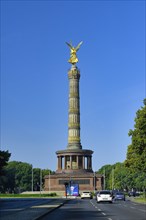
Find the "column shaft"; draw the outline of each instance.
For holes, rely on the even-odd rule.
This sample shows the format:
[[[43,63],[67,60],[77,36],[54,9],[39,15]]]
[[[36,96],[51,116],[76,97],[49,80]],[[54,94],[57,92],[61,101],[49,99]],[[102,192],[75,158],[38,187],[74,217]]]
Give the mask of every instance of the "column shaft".
[[[79,89],[79,85],[80,73],[77,67],[73,67],[69,70],[68,74],[69,82],[69,104],[68,123],[68,148],[71,149],[80,149],[82,148],[80,142],[80,108]]]

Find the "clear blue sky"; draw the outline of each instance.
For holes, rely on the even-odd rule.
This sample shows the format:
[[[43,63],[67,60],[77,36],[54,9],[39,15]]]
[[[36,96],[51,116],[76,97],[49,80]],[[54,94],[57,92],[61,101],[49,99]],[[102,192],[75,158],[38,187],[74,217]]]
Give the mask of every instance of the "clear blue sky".
[[[78,53],[79,61],[77,65],[81,72],[80,87],[81,138],[81,142],[83,149],[90,149],[94,151],[93,158],[93,169],[97,170],[106,164],[113,164],[117,162],[123,162],[126,158],[127,146],[132,142],[128,134],[129,129],[133,129],[136,112],[143,104],[143,100],[145,97],[145,1],[140,0],[134,1],[67,1],[12,1],[3,0],[1,3],[1,150],[8,150],[12,154],[10,160],[20,161],[29,163],[38,168],[56,170],[57,166],[57,158],[55,152],[58,150],[63,150],[67,148],[68,126],[68,79],[67,72],[70,67],[68,62],[69,56],[69,49],[65,43],[71,40],[75,47],[81,40],[83,43]]]

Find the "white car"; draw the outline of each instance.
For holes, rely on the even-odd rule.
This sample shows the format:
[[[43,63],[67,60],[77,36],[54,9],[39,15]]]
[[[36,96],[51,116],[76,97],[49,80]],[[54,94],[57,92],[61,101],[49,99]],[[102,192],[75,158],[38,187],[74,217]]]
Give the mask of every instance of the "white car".
[[[81,199],[87,198],[92,199],[92,195],[91,192],[84,191],[86,192],[82,192],[81,195]]]
[[[96,197],[97,203],[102,202],[108,202],[112,203],[113,201],[113,196],[110,190],[104,190],[97,192]]]

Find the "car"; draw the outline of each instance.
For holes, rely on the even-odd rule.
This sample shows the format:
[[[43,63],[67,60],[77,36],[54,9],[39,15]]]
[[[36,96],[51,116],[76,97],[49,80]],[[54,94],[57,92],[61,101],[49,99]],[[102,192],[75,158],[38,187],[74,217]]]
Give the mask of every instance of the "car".
[[[129,191],[128,194],[129,197],[133,196],[134,198],[135,196],[135,192],[133,191]]]
[[[97,203],[102,202],[107,202],[112,203],[113,201],[113,195],[111,191],[109,190],[102,190],[98,192],[97,191],[96,198]]]
[[[116,192],[114,195],[114,200],[121,200],[125,201],[125,194],[122,192]]]
[[[134,197],[139,196],[141,194],[139,192],[133,191],[129,191],[128,194],[129,197],[133,196]]]
[[[91,192],[87,191],[85,191],[81,193],[81,199],[87,198],[92,199],[92,196]]]

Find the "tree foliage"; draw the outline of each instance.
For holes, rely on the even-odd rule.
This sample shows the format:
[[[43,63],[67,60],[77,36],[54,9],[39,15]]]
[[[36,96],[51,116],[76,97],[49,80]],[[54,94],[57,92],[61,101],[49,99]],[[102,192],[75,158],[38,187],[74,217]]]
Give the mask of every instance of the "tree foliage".
[[[132,143],[128,146],[127,155],[125,162],[126,167],[128,167],[131,171],[132,172],[138,172],[142,173],[145,172],[146,174],[146,104],[146,98],[144,101],[144,107],[140,107],[142,108],[136,112],[135,124],[134,125],[134,130],[130,130],[129,132],[129,136],[131,136]]]
[[[125,163],[121,163],[120,162],[116,163],[112,165],[105,165],[98,170],[97,173],[99,173],[103,175],[104,177],[105,184],[104,185],[105,189],[114,189],[127,190],[127,173],[128,173],[127,169],[124,164]]]
[[[5,167],[7,164],[11,155],[12,154],[8,152],[10,151],[1,151],[0,149],[0,191],[3,191],[4,190],[4,186],[6,183],[6,178]]]
[[[19,192],[26,191],[31,189],[31,166],[30,164],[17,161],[10,161],[6,167],[6,172],[7,182],[5,190],[9,192]]]
[[[108,164],[103,166],[96,172],[103,175],[105,183],[104,187],[106,188],[104,189],[110,189],[111,188],[110,183],[111,185],[110,180],[110,175],[112,171],[112,165]]]
[[[41,188],[43,189],[44,180],[44,176],[49,174],[49,172],[52,173],[52,171],[48,169],[41,170],[40,168],[33,168],[32,165],[24,162],[16,161],[10,161],[5,168],[5,177],[2,182],[0,190],[1,192],[16,193],[20,193],[24,191],[32,191],[32,187],[33,187],[33,191],[37,191],[40,190],[40,185],[42,186]],[[33,181],[33,185],[32,183]]]
[[[129,136],[131,136],[131,143],[128,147],[126,160],[125,161],[125,165],[129,170],[132,176],[133,175],[135,177],[133,183],[136,187],[137,185],[140,187],[146,187],[146,181],[145,183],[146,175],[146,98],[144,101],[144,106],[136,112],[135,124],[134,125],[134,130],[130,130],[129,132]]]
[[[2,175],[4,170],[4,168],[7,164],[11,155],[12,154],[8,152],[10,151],[1,151],[0,149],[0,175]]]

